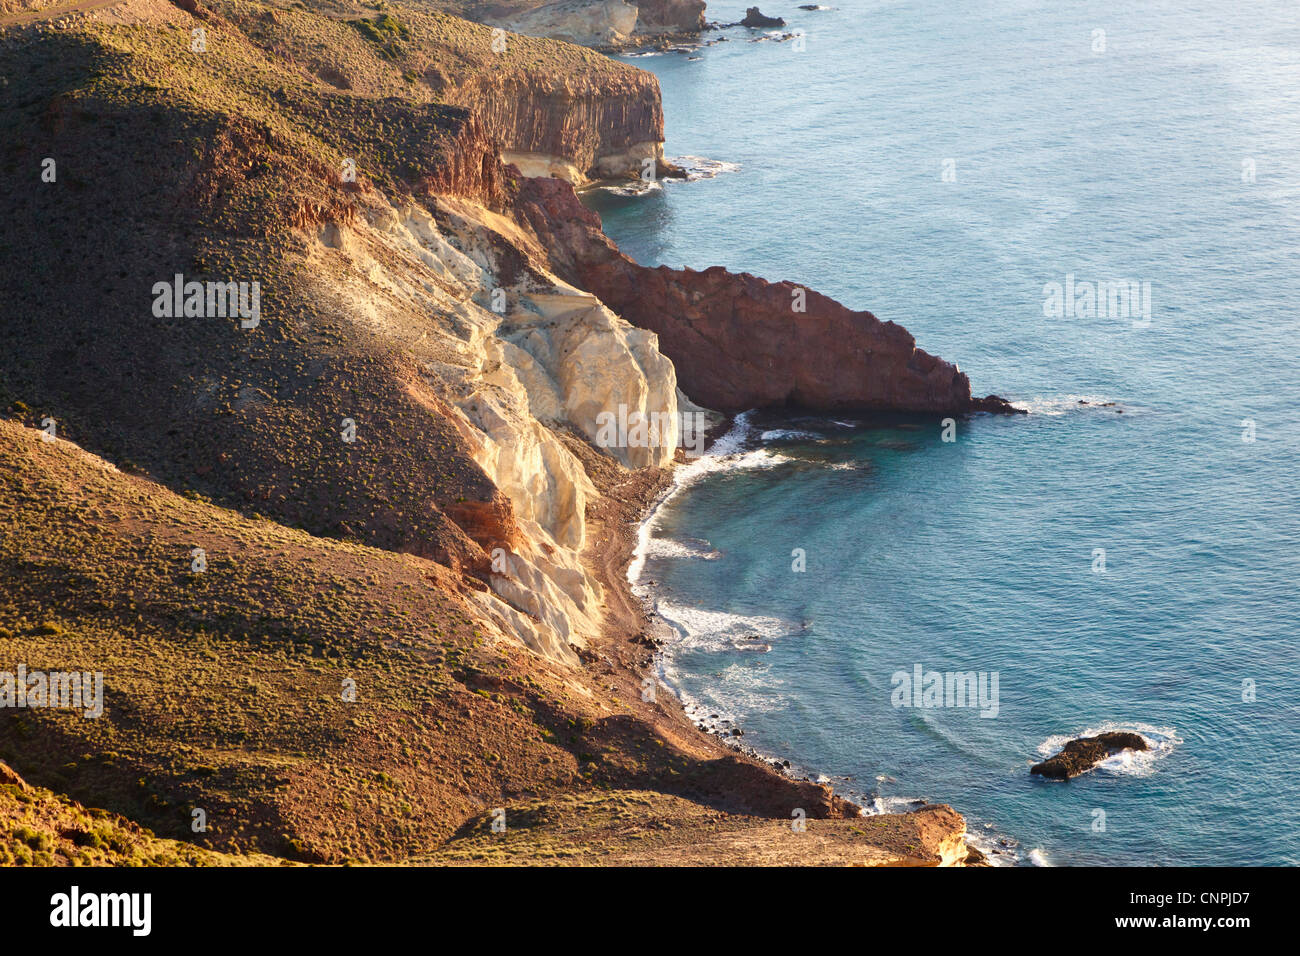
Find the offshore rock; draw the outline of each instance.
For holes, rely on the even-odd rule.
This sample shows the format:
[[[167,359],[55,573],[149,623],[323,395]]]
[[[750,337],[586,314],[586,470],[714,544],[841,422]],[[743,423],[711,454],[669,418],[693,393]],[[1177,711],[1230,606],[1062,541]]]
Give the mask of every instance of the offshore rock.
[[[787,24],[784,19],[779,17],[769,17],[761,13],[760,9],[755,6],[747,9],[746,17],[739,23],[743,26],[755,28],[768,28],[783,27]]]
[[[1123,750],[1145,751],[1149,749],[1145,739],[1138,734],[1130,732],[1109,732],[1092,737],[1079,738],[1071,741],[1057,754],[1047,760],[1033,766],[1030,772],[1051,779],[1066,780],[1084,773],[1108,757]]]

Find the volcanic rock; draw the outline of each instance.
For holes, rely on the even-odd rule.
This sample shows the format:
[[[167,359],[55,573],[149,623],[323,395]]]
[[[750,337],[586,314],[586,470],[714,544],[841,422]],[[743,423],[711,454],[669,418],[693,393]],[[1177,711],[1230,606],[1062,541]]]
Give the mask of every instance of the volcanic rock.
[[[751,7],[747,9],[745,18],[740,22],[742,26],[758,28],[782,27],[786,25],[784,19],[779,17],[769,17],[762,14],[758,7]]]
[[[1047,760],[1033,766],[1029,772],[1051,779],[1066,780],[1084,773],[1109,756],[1124,750],[1146,751],[1150,750],[1144,738],[1133,732],[1108,732],[1092,737],[1078,738],[1067,743],[1060,752]]]

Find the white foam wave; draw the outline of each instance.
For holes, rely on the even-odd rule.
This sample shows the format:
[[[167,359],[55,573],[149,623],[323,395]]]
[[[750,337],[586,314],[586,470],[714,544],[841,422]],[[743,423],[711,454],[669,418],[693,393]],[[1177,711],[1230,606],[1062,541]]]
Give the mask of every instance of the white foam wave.
[[[980,852],[990,867],[1004,867],[1015,866],[1019,861],[1019,855],[1014,848],[1016,841],[996,837],[992,832],[992,824],[985,824],[985,832],[968,829],[966,835],[967,844]]]
[[[714,442],[705,454],[675,469],[672,484],[643,521],[638,530],[637,545],[626,574],[635,594],[645,599],[648,595],[648,589],[641,581],[655,531],[658,526],[664,505],[686,488],[708,474],[731,467],[744,467],[739,460],[746,456],[743,450],[752,430],[750,423],[751,412],[744,412],[737,416],[728,432]]]
[[[1041,867],[1049,867],[1053,866],[1045,851],[1040,848],[1033,848],[1029,854],[1029,860],[1034,866]]]
[[[686,174],[687,181],[695,181],[714,178],[720,174],[740,171],[741,167],[739,163],[715,160],[693,155],[685,155],[669,159],[670,162],[682,168]]]
[[[798,632],[802,629],[799,624],[773,617],[741,615],[682,605],[665,599],[657,602],[655,611],[677,630],[682,639],[683,646],[710,651],[755,650],[770,646],[770,642]]]
[[[812,432],[793,429],[775,429],[762,432],[759,437],[761,441],[800,440],[819,440],[822,436]]]
[[[869,815],[877,815],[895,813],[905,813],[918,809],[926,803],[918,798],[895,796],[875,796],[868,805],[864,808]]]
[[[1012,402],[1013,407],[1027,411],[1032,415],[1055,417],[1073,413],[1103,412],[1113,414],[1122,409],[1126,413],[1131,413],[1132,409],[1121,405],[1112,399],[1088,394],[1074,394],[1076,395],[1038,397]]]
[[[662,189],[662,183],[657,180],[644,180],[636,179],[621,184],[601,186],[601,190],[617,195],[631,197],[637,197]]]
[[[680,540],[663,537],[651,537],[647,543],[647,558],[677,558],[707,560],[716,560],[721,557],[721,553],[712,547],[707,541],[693,540]]]
[[[1155,772],[1157,762],[1170,754],[1182,741],[1173,727],[1159,727],[1142,723],[1130,723],[1108,721],[1097,727],[1091,727],[1079,733],[1066,735],[1060,734],[1051,736],[1038,745],[1037,752],[1047,758],[1057,753],[1071,740],[1081,737],[1092,737],[1102,733],[1117,731],[1135,732],[1143,738],[1150,749],[1146,751],[1123,750],[1098,763],[1094,769],[1111,773],[1144,777]]]

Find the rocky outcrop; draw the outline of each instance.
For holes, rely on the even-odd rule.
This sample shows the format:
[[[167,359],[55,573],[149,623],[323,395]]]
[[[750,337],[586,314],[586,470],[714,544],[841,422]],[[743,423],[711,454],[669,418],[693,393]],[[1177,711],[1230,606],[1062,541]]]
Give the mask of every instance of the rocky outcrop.
[[[899,325],[879,320],[868,311],[854,311],[819,293],[790,282],[774,282],[716,267],[701,271],[642,267],[621,253],[602,233],[598,215],[582,206],[569,186],[554,180],[527,180],[518,194],[517,209],[543,239],[561,273],[634,324],[657,333],[661,351],[673,361],[680,386],[692,400],[712,409],[732,413],[755,407],[790,405],[828,410],[889,410],[931,413],[1013,410],[1001,398],[972,399],[968,378],[956,366],[918,349],[912,336]]]
[[[1067,743],[1059,753],[1031,767],[1031,773],[1052,779],[1067,780],[1086,772],[1111,755],[1126,750],[1147,751],[1149,747],[1145,739],[1137,733],[1127,732],[1108,732],[1092,737],[1078,738]]]
[[[916,838],[913,853],[932,865],[939,866],[960,866],[977,865],[983,862],[982,854],[967,845],[966,838],[966,826],[964,818],[950,806],[945,804],[929,804],[908,814],[904,819],[916,828]]]
[[[769,28],[784,27],[786,23],[783,18],[763,15],[758,7],[751,7],[746,10],[746,15],[739,25],[755,28]]]
[[[14,771],[5,762],[0,762],[0,785],[6,785],[15,787],[22,791],[26,791],[28,786],[21,776]]]

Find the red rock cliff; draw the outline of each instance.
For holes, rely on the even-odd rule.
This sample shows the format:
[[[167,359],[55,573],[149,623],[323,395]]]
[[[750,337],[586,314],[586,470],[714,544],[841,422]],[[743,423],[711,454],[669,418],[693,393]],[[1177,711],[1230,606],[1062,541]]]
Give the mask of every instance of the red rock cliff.
[[[827,410],[891,410],[916,412],[1011,411],[1001,398],[972,399],[969,380],[956,366],[917,348],[913,337],[903,328],[865,311],[854,311],[825,296],[789,282],[773,283],[749,274],[734,274],[719,266],[699,271],[642,267],[621,253],[602,232],[598,215],[582,206],[570,186],[555,179],[526,179],[515,202],[520,216],[534,228],[561,275],[591,292],[633,324],[657,332],[661,351],[674,362],[680,386],[693,401],[723,412],[787,404]],[[795,311],[801,296],[804,311]]]

